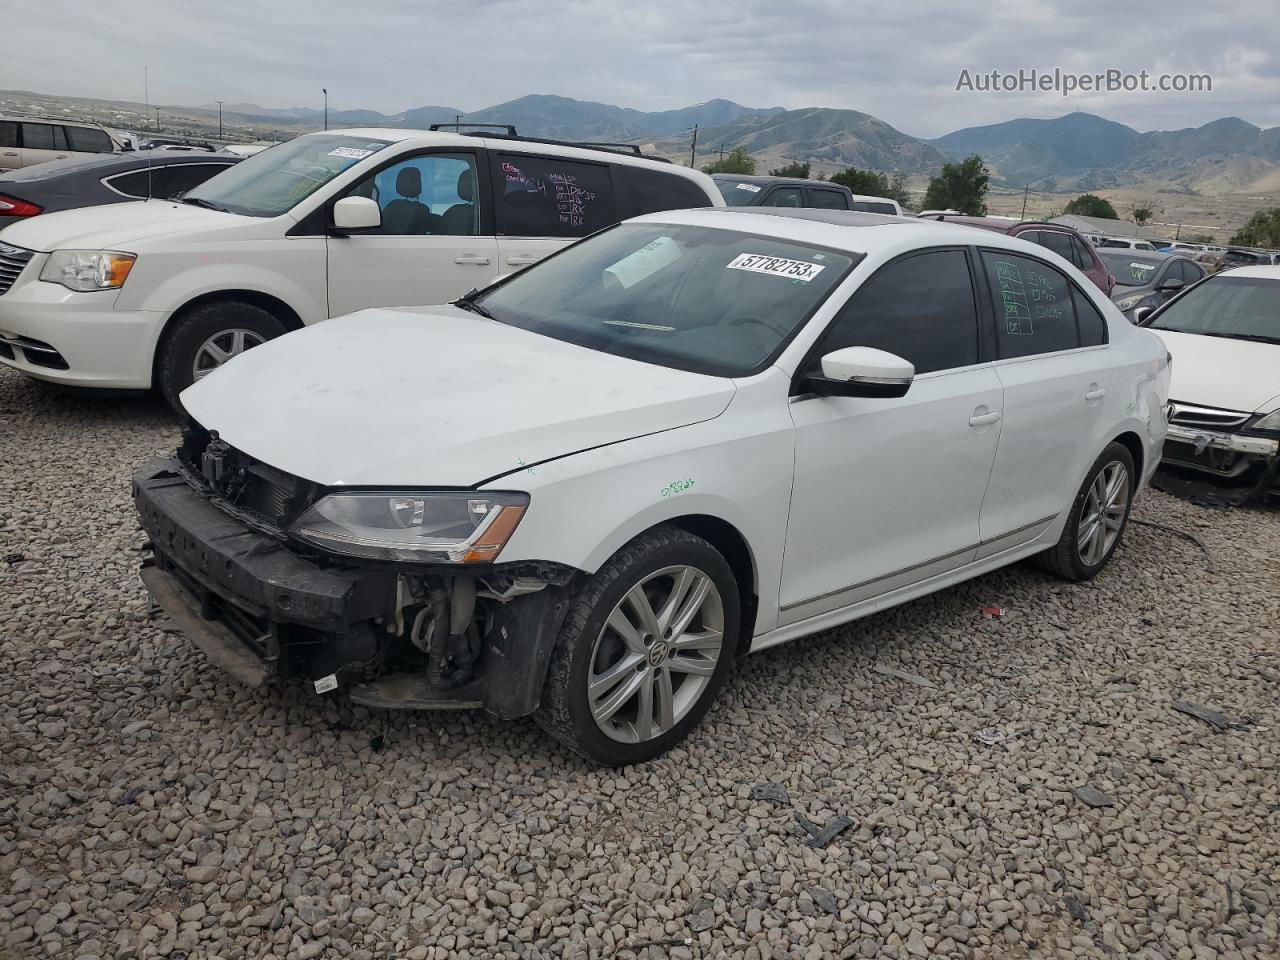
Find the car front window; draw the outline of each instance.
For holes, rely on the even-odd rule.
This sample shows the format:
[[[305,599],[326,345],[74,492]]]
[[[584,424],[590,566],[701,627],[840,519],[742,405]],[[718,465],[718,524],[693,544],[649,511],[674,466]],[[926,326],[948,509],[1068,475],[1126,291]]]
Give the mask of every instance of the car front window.
[[[388,141],[338,134],[314,134],[277,145],[253,155],[188,192],[184,200],[238,214],[272,218],[283,214],[346,170],[389,145]]]
[[[670,367],[721,376],[744,376],[758,369],[786,344],[841,281],[861,255],[735,231],[702,227],[645,223],[623,225],[588,238],[476,298],[479,306],[497,321],[599,351]]]
[[[1276,343],[1280,343],[1280,280],[1221,275],[1205,281],[1172,302],[1151,321],[1150,328],[1175,332]]]

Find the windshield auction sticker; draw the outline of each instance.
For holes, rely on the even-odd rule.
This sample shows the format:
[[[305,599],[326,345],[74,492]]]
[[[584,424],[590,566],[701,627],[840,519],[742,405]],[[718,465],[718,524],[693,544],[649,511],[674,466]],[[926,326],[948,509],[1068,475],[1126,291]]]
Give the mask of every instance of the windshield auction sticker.
[[[375,151],[367,149],[352,147],[337,147],[329,152],[329,156],[349,159],[360,160],[369,156]]]
[[[725,266],[728,269],[742,270],[806,282],[810,281],[825,269],[824,265],[757,254],[744,254],[739,255]]]

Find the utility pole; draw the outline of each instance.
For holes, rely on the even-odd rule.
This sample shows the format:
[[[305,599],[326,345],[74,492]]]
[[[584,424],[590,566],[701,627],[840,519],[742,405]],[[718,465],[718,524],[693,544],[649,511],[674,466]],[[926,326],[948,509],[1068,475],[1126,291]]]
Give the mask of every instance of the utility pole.
[[[159,107],[152,107],[156,114],[156,130],[157,134],[161,132],[160,119],[160,115],[161,111]]]
[[[217,100],[218,108],[218,138],[221,142],[223,138],[223,126],[222,109],[224,101],[220,100]]]
[[[719,148],[719,161],[723,163],[725,150],[725,145],[722,143]]]
[[[696,150],[698,129],[698,125],[696,123],[692,129],[692,140],[690,166],[692,167],[696,167]]]
[[[455,114],[455,126],[460,126],[461,122],[462,114]]]
[[[328,131],[328,111],[327,88],[322,88],[322,92],[324,96],[324,130]]]

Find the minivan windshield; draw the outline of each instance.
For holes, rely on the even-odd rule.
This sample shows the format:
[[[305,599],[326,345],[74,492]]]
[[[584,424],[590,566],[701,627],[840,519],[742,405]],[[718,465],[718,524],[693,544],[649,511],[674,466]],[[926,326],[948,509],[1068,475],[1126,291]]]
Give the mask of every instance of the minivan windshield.
[[[1225,274],[1212,277],[1174,300],[1149,323],[1151,329],[1280,344],[1280,281],[1260,278],[1237,277]]]
[[[347,169],[389,145],[388,141],[338,134],[310,134],[272,147],[251,156],[189,191],[182,200],[202,206],[250,216],[273,217],[283,214]]]
[[[744,376],[757,370],[791,339],[862,255],[742,232],[698,226],[639,223],[615,227],[586,239],[472,299],[479,309],[499,322],[611,354],[690,371],[721,376]]]

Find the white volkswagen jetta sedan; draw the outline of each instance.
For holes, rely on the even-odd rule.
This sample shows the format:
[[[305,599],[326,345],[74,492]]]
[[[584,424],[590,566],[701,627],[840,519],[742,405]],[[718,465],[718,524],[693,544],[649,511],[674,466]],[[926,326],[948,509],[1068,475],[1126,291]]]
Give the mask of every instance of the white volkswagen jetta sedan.
[[[483,707],[500,718],[531,714],[562,742],[601,764],[625,764],[656,756],[684,738],[716,699],[736,656],[826,629],[1031,556],[1072,581],[1094,577],[1117,549],[1133,497],[1159,460],[1169,376],[1167,350],[1153,334],[1133,327],[1076,269],[1041,246],[966,227],[858,213],[724,210],[655,213],[601,232],[454,305],[370,310],[324,322],[243,354],[182,394],[191,419],[176,457],[148,464],[135,478],[134,499],[153,548],[142,575],[157,601],[212,658],[250,684],[295,674],[373,707]]]

